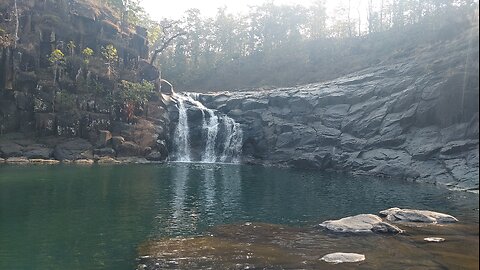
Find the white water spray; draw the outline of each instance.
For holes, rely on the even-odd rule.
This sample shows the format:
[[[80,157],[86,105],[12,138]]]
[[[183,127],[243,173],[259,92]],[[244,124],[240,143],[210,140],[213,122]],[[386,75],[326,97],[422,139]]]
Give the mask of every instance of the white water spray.
[[[226,116],[224,124],[225,124],[225,130],[226,134],[225,138],[223,151],[220,160],[222,162],[227,162],[230,157],[230,162],[237,163],[240,161],[240,155],[243,142],[243,132],[241,128],[240,129],[240,124],[236,123],[232,118]]]
[[[19,39],[18,33],[19,31],[19,17],[17,4],[17,0],[14,0],[14,6],[16,22],[15,30],[14,47],[15,48],[17,47],[17,43]]]
[[[185,101],[182,96],[177,96],[179,115],[179,120],[175,134],[174,144],[176,152],[176,160],[182,162],[191,162],[190,144],[189,133],[188,119],[187,110],[185,106]]]
[[[176,161],[187,162],[191,161],[189,134],[190,130],[188,120],[186,102],[202,111],[202,131],[206,134],[204,148],[202,152],[200,162],[204,163],[227,162],[239,162],[242,145],[243,135],[239,124],[235,123],[233,119],[229,118],[228,116],[220,115],[213,110],[206,107],[198,100],[198,96],[194,94],[181,95],[175,94],[174,97],[178,100],[179,114],[179,121],[176,129],[174,141],[175,153]],[[223,124],[225,133],[223,142],[218,142],[219,133]],[[221,151],[221,154],[217,153]]]

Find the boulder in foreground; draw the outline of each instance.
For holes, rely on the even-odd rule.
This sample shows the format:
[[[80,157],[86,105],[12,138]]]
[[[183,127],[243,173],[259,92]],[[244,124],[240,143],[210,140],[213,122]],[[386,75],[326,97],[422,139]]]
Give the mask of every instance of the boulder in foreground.
[[[378,216],[371,214],[361,214],[355,216],[343,218],[338,220],[329,220],[324,222],[319,225],[331,231],[341,233],[368,233],[372,232],[385,233],[390,233],[395,234],[404,232],[399,228],[385,222]]]
[[[365,255],[353,253],[334,253],[326,255],[325,256],[321,258],[321,260],[326,262],[335,264],[346,263],[360,262],[365,260]]]
[[[412,222],[427,223],[431,223],[435,224],[440,223],[453,223],[458,222],[458,219],[450,215],[426,210],[403,209],[397,208],[391,208],[380,212],[380,215],[386,217],[387,220],[392,221]]]

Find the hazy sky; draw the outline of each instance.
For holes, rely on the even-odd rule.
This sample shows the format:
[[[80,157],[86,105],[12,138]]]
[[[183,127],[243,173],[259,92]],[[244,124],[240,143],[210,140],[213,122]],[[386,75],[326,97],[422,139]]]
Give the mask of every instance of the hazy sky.
[[[154,19],[167,18],[180,19],[187,9],[194,8],[200,9],[202,15],[211,17],[215,15],[219,7],[227,6],[227,12],[236,13],[248,11],[248,6],[253,6],[263,4],[262,0],[209,0],[205,1],[193,0],[143,0],[143,4],[147,12],[149,12]],[[273,2],[278,5],[284,4],[295,5],[303,5],[308,6],[315,0],[274,0]],[[338,1],[338,0],[334,1],[327,1],[329,8],[333,8]]]

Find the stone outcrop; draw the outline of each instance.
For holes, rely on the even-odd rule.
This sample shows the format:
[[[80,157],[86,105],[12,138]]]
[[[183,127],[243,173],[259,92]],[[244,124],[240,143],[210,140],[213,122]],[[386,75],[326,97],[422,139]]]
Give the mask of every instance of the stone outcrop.
[[[168,131],[168,115],[165,109],[163,96],[159,92],[153,93],[148,102],[136,104],[134,111],[126,112],[126,102],[115,96],[120,80],[135,82],[149,81],[153,84],[160,80],[159,70],[148,62],[148,46],[146,29],[122,22],[119,13],[103,2],[83,0],[42,1],[16,0],[18,24],[12,18],[13,0],[0,1],[0,35],[12,36],[18,27],[18,39],[15,43],[3,44],[0,49],[0,155],[4,158],[23,157],[27,159],[47,160],[53,158],[64,160],[98,159],[104,157],[145,156],[153,152],[152,157],[156,161],[166,160],[168,153],[165,148]],[[119,59],[107,67],[102,55],[102,50],[111,44],[116,50]],[[55,73],[49,57],[53,51],[59,49],[63,53],[62,60]],[[21,133],[31,141],[3,140],[3,134]],[[126,142],[117,148],[112,142],[112,136],[123,136]],[[84,49],[91,49],[91,56],[84,55]],[[44,138],[49,138],[49,143],[43,143]]]
[[[427,223],[453,223],[458,222],[458,219],[450,215],[426,210],[403,209],[397,208],[391,208],[380,212],[380,216],[386,217],[387,220],[392,221],[412,222]]]
[[[323,222],[319,226],[324,228],[330,231],[338,233],[369,233],[373,232],[378,233],[389,233],[396,234],[404,232],[399,228],[391,224],[385,222],[378,216],[371,214],[362,214],[357,216],[348,217],[337,220],[331,220]]]
[[[361,254],[353,253],[343,253],[337,252],[339,253],[334,253],[328,254],[322,257],[321,260],[326,262],[329,263],[337,264],[344,263],[349,263],[360,262],[365,260],[365,255]]]
[[[245,162],[280,164],[303,168],[311,168],[346,171],[361,174],[400,178],[446,186],[452,189],[478,191],[479,185],[479,62],[478,30],[472,39],[469,30],[453,40],[440,42],[433,47],[421,48],[421,54],[414,51],[405,52],[405,58],[386,60],[377,66],[328,82],[289,88],[255,91],[202,94],[200,100],[208,107],[217,109],[242,124],[244,135],[243,153]]]

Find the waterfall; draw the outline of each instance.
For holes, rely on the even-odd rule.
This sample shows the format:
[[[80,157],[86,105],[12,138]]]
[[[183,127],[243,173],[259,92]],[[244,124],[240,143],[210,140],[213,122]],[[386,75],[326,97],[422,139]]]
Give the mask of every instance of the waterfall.
[[[187,111],[183,97],[178,96],[178,102],[179,118],[177,127],[175,132],[174,145],[176,152],[176,161],[185,162],[190,162],[191,160],[189,132],[188,119]]]
[[[234,122],[236,121],[226,115],[224,125],[225,123],[225,130],[226,134],[225,138],[223,151],[220,160],[222,162],[227,162],[230,157],[230,162],[238,163],[240,159],[240,154],[243,142],[243,132],[239,124]]]
[[[203,127],[207,129],[207,139],[204,154],[202,158],[202,162],[209,163],[213,163],[217,161],[216,153],[215,152],[215,145],[218,133],[219,120],[217,116],[215,114],[213,110],[207,109],[207,112],[210,116],[208,121],[203,121],[207,123],[206,128],[205,126]]]
[[[14,48],[18,47],[17,46],[17,43],[19,39],[18,33],[19,31],[19,17],[17,4],[17,0],[14,0],[14,6],[16,22],[15,30],[14,43]]]
[[[186,162],[192,162],[190,144],[190,130],[186,103],[191,106],[195,107],[201,111],[202,115],[201,129],[203,134],[202,137],[204,149],[202,149],[201,156],[197,161],[204,163],[227,162],[239,163],[240,159],[240,153],[242,148],[243,138],[243,133],[239,124],[229,117],[221,114],[214,110],[206,107],[198,100],[199,96],[195,94],[189,93],[185,95],[174,94],[174,98],[176,99],[179,112],[179,118],[174,137],[174,143],[175,161]],[[223,131],[223,137],[219,134]]]

